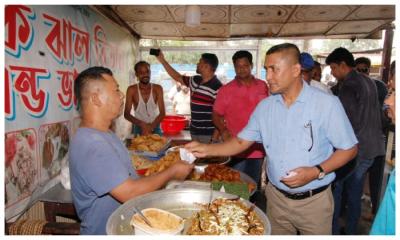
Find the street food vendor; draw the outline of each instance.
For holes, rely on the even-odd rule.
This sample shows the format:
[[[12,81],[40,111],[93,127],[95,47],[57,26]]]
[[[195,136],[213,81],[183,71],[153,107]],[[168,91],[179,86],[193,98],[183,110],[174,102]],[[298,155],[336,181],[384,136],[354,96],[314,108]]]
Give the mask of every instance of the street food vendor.
[[[153,133],[161,135],[160,123],[165,115],[165,107],[163,97],[163,88],[159,85],[150,83],[151,73],[150,68],[150,64],[144,61],[140,61],[134,65],[135,74],[139,82],[140,83],[128,87],[126,95],[126,101],[124,113],[124,118],[133,123],[133,131],[134,135],[147,135]],[[132,107],[134,107],[134,117],[131,113]]]
[[[296,45],[287,43],[274,46],[267,51],[264,66],[267,72],[267,79],[270,91],[272,95],[260,102],[252,114],[247,125],[237,136],[223,143],[207,145],[196,142],[189,143],[185,147],[198,157],[235,155],[247,149],[255,142],[262,142],[266,151],[267,157],[266,169],[269,180],[266,189],[266,196],[268,201],[266,213],[271,223],[272,234],[284,235],[289,234],[294,235],[298,232],[303,235],[308,235],[312,234],[325,235],[332,233],[333,200],[330,184],[335,178],[334,170],[351,160],[357,153],[357,140],[344,110],[338,98],[327,94],[305,84],[301,77],[300,52]]]
[[[140,195],[156,190],[163,186],[171,179],[184,180],[194,167],[181,161],[174,164],[171,168],[149,177],[139,178],[133,169],[131,163],[131,159],[127,150],[123,144],[115,134],[109,130],[112,122],[116,118],[122,113],[123,103],[123,94],[109,69],[102,67],[91,67],[80,73],[75,81],[74,92],[80,108],[81,122],[70,146],[70,173],[73,202],[81,222],[81,234],[105,234],[107,219],[120,204]]]

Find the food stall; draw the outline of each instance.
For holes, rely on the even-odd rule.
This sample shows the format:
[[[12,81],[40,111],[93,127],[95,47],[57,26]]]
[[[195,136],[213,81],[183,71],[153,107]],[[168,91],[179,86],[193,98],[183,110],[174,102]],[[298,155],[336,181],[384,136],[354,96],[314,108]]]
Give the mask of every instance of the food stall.
[[[69,143],[79,125],[80,121],[75,97],[73,91],[74,80],[78,73],[90,66],[99,65],[109,67],[113,72],[123,93],[127,87],[135,82],[133,66],[139,60],[139,40],[143,38],[150,39],[200,40],[221,40],[252,38],[343,38],[348,39],[381,38],[383,30],[385,31],[381,76],[383,81],[387,80],[392,48],[395,13],[395,5],[335,5],[331,6],[319,5],[233,5],[201,6],[201,24],[195,27],[185,25],[185,13],[186,5],[97,5],[93,6],[75,5],[6,5],[5,10],[5,153],[5,212],[6,232],[20,234],[21,227],[12,223],[25,224],[27,229],[29,220],[41,220],[31,224],[35,230],[32,234],[79,234],[79,226],[72,202],[71,194],[69,190],[68,153]],[[166,136],[170,146],[178,146],[190,141],[190,134],[185,130]],[[130,137],[130,124],[122,116],[116,120],[116,134],[124,141]],[[60,215],[71,218],[65,222],[57,221]],[[266,227],[268,220],[256,209]],[[249,183],[245,175],[239,173],[239,179]],[[157,158],[166,153],[165,149],[157,153]],[[171,187],[170,192],[179,191]],[[203,196],[211,192],[207,191]]]

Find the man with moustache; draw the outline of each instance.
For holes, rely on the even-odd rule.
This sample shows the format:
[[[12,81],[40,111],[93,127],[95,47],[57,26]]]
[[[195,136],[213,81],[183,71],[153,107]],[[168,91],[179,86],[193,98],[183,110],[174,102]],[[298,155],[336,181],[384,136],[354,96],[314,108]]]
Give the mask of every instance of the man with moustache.
[[[208,143],[216,137],[217,132],[213,123],[212,118],[213,107],[218,91],[222,84],[215,74],[215,72],[218,66],[218,59],[215,54],[207,53],[203,53],[197,65],[196,71],[199,75],[188,77],[189,76],[184,76],[175,70],[165,59],[161,49],[157,58],[158,60],[163,66],[169,75],[177,82],[190,88],[191,94],[191,116],[190,131],[192,140],[194,140],[205,143]]]
[[[144,61],[141,61],[135,64],[134,71],[139,83],[128,87],[126,94],[126,100],[125,104],[124,117],[133,124],[133,131],[134,135],[147,135],[153,133],[162,134],[159,125],[165,115],[165,107],[163,97],[163,88],[159,85],[150,83],[151,72],[150,69],[150,64]],[[130,113],[134,107],[134,116]]]
[[[129,153],[124,145],[120,140],[110,129],[112,122],[122,113],[123,105],[123,94],[109,69],[102,67],[92,67],[85,70],[78,75],[74,83],[74,92],[80,108],[81,122],[72,140],[69,151],[69,162],[72,194],[74,206],[81,221],[80,234],[106,234],[106,223],[109,217],[121,204],[133,198],[160,188],[172,179],[183,180],[192,171],[193,166],[180,161],[169,168],[157,174],[147,177],[139,178],[133,170]]]
[[[235,79],[220,88],[213,109],[213,122],[221,134],[223,142],[235,136],[245,127],[252,113],[260,101],[268,96],[268,88],[265,81],[255,78],[251,73],[253,66],[252,55],[249,51],[241,50],[235,53],[232,58],[236,74]],[[235,169],[243,172],[250,176],[258,184],[260,184],[261,170],[265,153],[262,144],[256,143],[246,151],[231,158],[229,165]]]
[[[267,72],[267,79],[271,95],[259,103],[250,118],[248,123],[237,136],[222,143],[208,145],[195,142],[188,143],[185,147],[197,157],[235,155],[247,149],[255,142],[262,142],[267,155],[266,171],[269,179],[266,189],[266,197],[268,201],[266,212],[271,223],[272,234],[279,235],[290,234],[294,235],[299,231],[301,235],[317,234],[322,235],[331,234],[333,209],[333,199],[330,184],[335,178],[334,170],[345,164],[357,154],[357,140],[351,127],[350,123],[338,98],[327,94],[304,83],[301,76],[300,52],[296,45],[287,43],[274,46],[267,51],[264,66]]]

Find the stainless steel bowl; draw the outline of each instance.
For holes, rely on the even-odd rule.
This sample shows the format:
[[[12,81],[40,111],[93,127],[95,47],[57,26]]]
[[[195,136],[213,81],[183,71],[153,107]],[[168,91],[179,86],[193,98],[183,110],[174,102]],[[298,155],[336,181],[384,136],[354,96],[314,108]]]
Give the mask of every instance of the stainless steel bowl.
[[[153,207],[165,210],[173,213],[185,219],[189,219],[193,214],[195,212],[200,210],[201,206],[196,203],[204,204],[208,203],[210,199],[210,190],[190,189],[165,189],[163,190],[157,191],[146,194],[130,200],[122,205],[114,211],[107,221],[106,230],[107,234],[112,235],[133,235],[134,231],[130,223],[130,221],[134,213],[133,206],[142,209]],[[266,235],[270,235],[271,231],[270,223],[264,212],[257,207],[253,208],[264,225]],[[215,199],[219,197],[234,198],[237,196],[217,191],[212,191],[212,199]],[[186,220],[183,235],[189,226],[190,222]],[[241,200],[249,207],[252,205],[249,201]]]

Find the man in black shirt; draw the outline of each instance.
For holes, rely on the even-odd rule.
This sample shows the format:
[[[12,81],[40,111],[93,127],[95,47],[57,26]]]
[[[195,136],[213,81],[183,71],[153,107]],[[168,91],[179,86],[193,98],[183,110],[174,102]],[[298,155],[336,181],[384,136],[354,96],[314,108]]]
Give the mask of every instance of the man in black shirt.
[[[385,159],[384,155],[376,157],[373,164],[370,168],[368,172],[369,180],[369,185],[371,201],[372,209],[372,215],[368,216],[372,220],[378,209],[379,203],[379,198],[382,184]],[[382,81],[377,79],[373,79],[377,88],[378,93],[378,97],[380,105],[381,115],[384,119],[382,119],[385,124],[386,125],[390,123],[389,119],[386,118],[383,112],[383,107],[384,101],[388,93],[387,85]],[[371,62],[369,58],[365,57],[360,57],[355,60],[356,70],[359,72],[364,74],[369,77],[370,76]],[[383,132],[385,132],[385,126],[383,126]]]
[[[343,191],[347,198],[347,214],[345,230],[345,234],[357,234],[357,227],[361,212],[361,199],[366,172],[371,166],[376,156],[384,155],[384,143],[382,135],[381,118],[378,96],[375,83],[368,77],[354,70],[355,64],[353,55],[346,48],[337,48],[326,58],[326,64],[330,64],[332,75],[342,84],[339,89],[338,96],[349,118],[359,143],[359,150],[355,162],[355,168],[342,178],[337,180],[334,185],[334,191],[335,207],[333,223],[333,234],[340,234],[340,227],[338,222],[339,214],[341,210],[341,196]]]

